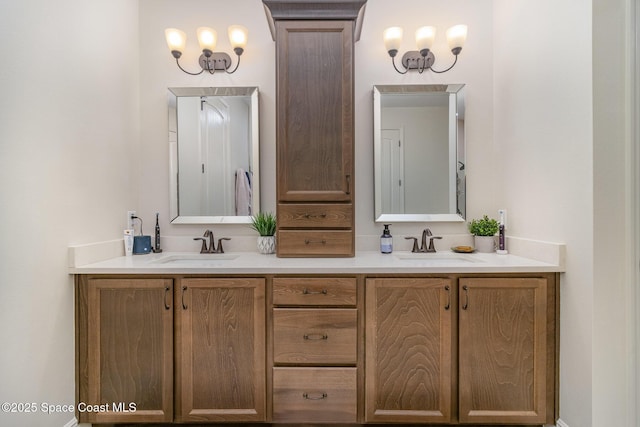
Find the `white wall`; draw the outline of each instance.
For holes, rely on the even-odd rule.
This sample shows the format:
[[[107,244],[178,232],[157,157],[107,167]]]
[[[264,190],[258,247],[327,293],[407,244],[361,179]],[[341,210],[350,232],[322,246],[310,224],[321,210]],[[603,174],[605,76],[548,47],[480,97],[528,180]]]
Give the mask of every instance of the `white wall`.
[[[466,83],[467,113],[468,175],[469,215],[474,216],[495,211],[492,193],[480,190],[492,186],[493,152],[484,148],[492,139],[492,0],[462,0],[446,3],[436,0],[396,0],[392,9],[385,2],[371,1],[367,4],[361,38],[355,49],[355,125],[356,235],[372,236],[374,242],[380,234],[382,226],[374,223],[373,178],[373,110],[372,87],[376,84]],[[140,0],[141,86],[141,139],[143,156],[139,213],[151,219],[156,211],[160,212],[162,230],[165,236],[199,236],[206,227],[168,224],[168,162],[166,88],[176,86],[258,86],[260,91],[261,201],[263,210],[275,210],[275,43],[271,37],[261,0],[239,0],[234,2],[234,8],[220,7],[222,0]],[[382,42],[382,32],[390,25],[402,25],[405,29],[405,39],[401,51],[416,49],[413,32],[422,25],[435,25],[439,32],[434,48],[437,67],[444,68],[454,60],[446,45],[445,32],[448,27],[463,22],[470,27],[469,39],[456,67],[445,75],[411,73],[403,76],[395,72]],[[231,53],[226,35],[226,28],[236,22],[249,28],[249,39],[239,70],[233,75],[203,75],[195,77],[184,74],[177,67],[166,46],[163,32],[166,27],[178,27],[187,33],[187,51],[180,62],[185,68],[196,72],[198,51],[195,31],[198,26],[207,25],[217,29],[219,36],[218,49]],[[254,235],[246,226],[216,225],[214,231],[230,236]],[[393,224],[393,235],[418,234],[425,224]],[[465,224],[431,224],[435,233],[466,233]],[[398,237],[396,247],[400,249],[410,245]],[[232,240],[224,245],[233,251],[237,241]]]
[[[113,239],[121,236],[124,221],[123,212],[137,200],[138,184],[134,159],[138,157],[138,110],[137,3],[129,0],[92,1],[74,0],[29,0],[13,1],[1,0],[0,8],[0,54],[3,59],[0,71],[0,207],[0,335],[2,342],[0,357],[0,402],[28,402],[60,404],[74,404],[75,375],[73,283],[67,272],[67,246]],[[15,426],[62,426],[75,417],[73,413],[43,414],[40,410],[35,414],[15,414],[0,412],[0,425]]]

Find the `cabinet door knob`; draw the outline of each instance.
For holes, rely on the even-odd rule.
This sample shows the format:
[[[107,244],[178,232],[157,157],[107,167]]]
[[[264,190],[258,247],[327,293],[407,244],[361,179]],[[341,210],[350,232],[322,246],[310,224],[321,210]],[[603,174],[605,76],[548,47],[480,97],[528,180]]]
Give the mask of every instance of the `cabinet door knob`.
[[[306,288],[304,288],[302,293],[305,295],[315,295],[319,294],[326,295],[328,294],[328,290],[324,289],[320,291],[311,291]]]
[[[444,308],[445,310],[449,310],[450,308],[451,301],[450,286],[446,284],[445,288],[444,288],[447,294],[447,300],[446,304]]]
[[[185,293],[187,289],[187,287],[185,286],[183,286],[182,289],[181,301],[183,309],[183,310],[187,310],[188,307],[187,306],[185,302]]]
[[[164,303],[165,307],[165,310],[170,310],[170,299],[169,301],[170,288],[171,287],[167,286],[165,288],[165,299]]]
[[[466,285],[465,284],[462,288],[464,292],[465,300],[462,306],[463,311],[464,310],[467,310],[469,305],[469,299],[468,290],[468,286]]]
[[[309,400],[322,400],[326,398],[327,398],[327,393],[324,392],[320,394],[312,395],[306,392],[302,395],[304,399]]]
[[[324,334],[307,334],[303,335],[303,337],[304,340],[326,340],[328,339],[328,335]]]

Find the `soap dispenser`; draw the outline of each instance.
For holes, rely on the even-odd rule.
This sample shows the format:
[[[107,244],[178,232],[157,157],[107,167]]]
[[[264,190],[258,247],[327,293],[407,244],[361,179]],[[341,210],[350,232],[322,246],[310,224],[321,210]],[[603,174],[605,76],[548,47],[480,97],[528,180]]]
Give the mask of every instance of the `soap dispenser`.
[[[380,239],[380,249],[381,253],[385,254],[392,253],[393,248],[392,239],[389,228],[390,224],[384,224],[384,229]]]

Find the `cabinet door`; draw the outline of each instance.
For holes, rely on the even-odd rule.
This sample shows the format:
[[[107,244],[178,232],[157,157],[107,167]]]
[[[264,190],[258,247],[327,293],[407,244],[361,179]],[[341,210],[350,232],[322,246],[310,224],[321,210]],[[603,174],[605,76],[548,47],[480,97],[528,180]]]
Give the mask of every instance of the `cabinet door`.
[[[78,295],[79,410],[79,421],[83,423],[152,422],[172,421],[173,415],[173,287],[171,279],[86,279],[79,280]]]
[[[415,423],[435,422],[446,423],[451,420],[452,346],[452,290],[450,280],[438,278],[378,278],[366,280],[366,401],[366,422],[392,422]]]
[[[276,21],[277,45],[277,141],[278,201],[335,201],[346,202],[352,200],[353,178],[353,21],[315,21]]]
[[[182,279],[176,295],[177,309],[177,330],[176,335],[177,361],[176,420],[181,421],[232,421],[265,421],[265,280],[256,278],[212,279]]]
[[[460,279],[459,344],[459,393],[460,421],[467,423],[503,423],[536,424],[544,423],[546,415],[547,341],[547,281],[541,278],[478,278],[474,279]]]

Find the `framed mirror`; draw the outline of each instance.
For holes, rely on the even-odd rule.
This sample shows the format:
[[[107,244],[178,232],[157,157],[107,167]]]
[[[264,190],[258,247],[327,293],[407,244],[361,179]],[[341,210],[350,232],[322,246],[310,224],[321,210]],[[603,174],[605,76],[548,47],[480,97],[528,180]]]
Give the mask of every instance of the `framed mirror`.
[[[168,88],[170,167],[170,208],[171,222],[175,224],[189,224],[250,223],[250,216],[260,210],[259,161],[259,119],[257,87],[194,87],[190,88]]]
[[[374,106],[374,161],[375,221],[384,223],[403,222],[463,222],[466,216],[465,139],[465,125],[464,84],[449,85],[376,85],[373,90]]]

